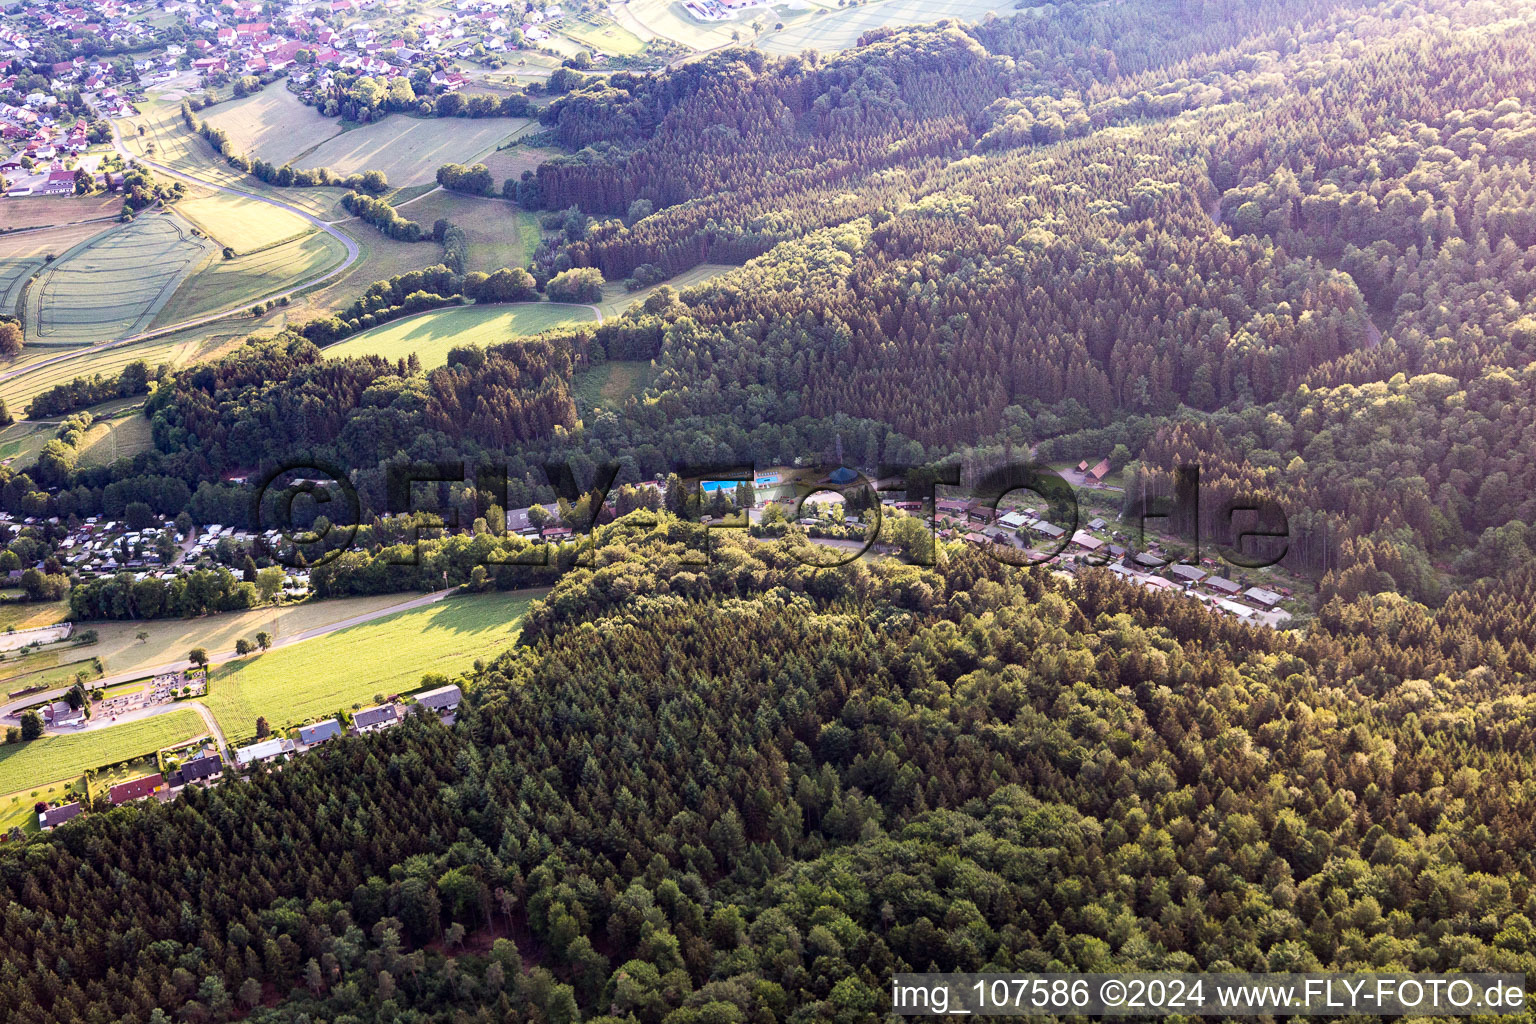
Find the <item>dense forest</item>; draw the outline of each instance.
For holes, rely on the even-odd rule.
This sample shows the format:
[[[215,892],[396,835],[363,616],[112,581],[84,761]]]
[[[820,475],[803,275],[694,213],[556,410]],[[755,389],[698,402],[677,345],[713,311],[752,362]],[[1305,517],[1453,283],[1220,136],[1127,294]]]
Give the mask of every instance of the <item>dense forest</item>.
[[[755,1024],[877,1020],[893,970],[1536,970],[1536,779],[1529,754],[1536,722],[1536,462],[1528,451],[1536,405],[1535,12],[1514,0],[1142,0],[875,33],[849,53],[778,58],[730,48],[664,72],[587,77],[541,112],[549,133],[569,150],[508,190],[560,228],[526,268],[487,278],[447,264],[376,283],[346,309],[190,368],[141,375],[155,447],[110,466],[75,464],[82,420],[67,420],[34,467],[0,466],[0,506],[36,517],[148,511],[249,527],[249,493],[224,479],[302,461],[345,467],[365,509],[355,550],[313,570],[321,594],[376,594],[448,579],[474,588],[555,585],[527,616],[518,646],[467,674],[468,701],[452,729],[421,718],[379,737],[344,740],[244,784],[84,819],[44,839],[0,847],[0,1006],[21,1022],[137,1022]],[[615,464],[617,486],[691,466],[841,460],[866,470],[960,460],[967,476],[1027,453],[1058,464],[1123,450],[1127,496],[1166,489],[1177,466],[1199,465],[1206,535],[1229,497],[1276,499],[1290,515],[1289,566],[1313,573],[1316,615],[1294,631],[1257,630],[1096,571],[1015,570],[956,546],[933,569],[886,561],[816,571],[792,545],[725,538],[704,562],[693,526],[643,508],[600,527],[600,546],[542,552],[493,528],[502,509],[556,500],[555,463],[583,490]],[[410,309],[547,292],[551,284],[676,274],[707,262],[739,265],[683,292],[662,285],[622,317],[450,352],[445,363],[326,356],[321,345]],[[505,487],[460,483],[440,496],[470,528],[397,565],[409,524],[384,519],[390,466],[458,462],[506,470]],[[175,594],[137,593],[127,577],[82,587],[76,601],[103,614],[237,607],[247,588],[221,575]],[[589,404],[580,385],[614,361],[645,369],[640,394]],[[60,412],[122,384],[78,381],[45,397]]]
[[[376,284],[347,309],[217,363],[169,375],[150,401],[157,449],[114,467],[0,469],[12,511],[86,514],[104,508],[108,487],[147,476],[181,479],[194,517],[239,522],[217,475],[283,460],[296,442],[351,469],[376,510],[382,464],[403,459],[504,461],[519,503],[552,499],[539,464],[569,458],[586,485],[595,466],[618,461],[627,483],[693,465],[827,458],[838,446],[858,466],[911,465],[958,455],[984,464],[1010,450],[1075,460],[1127,446],[1135,488],[1163,486],[1176,462],[1201,462],[1214,516],[1228,497],[1254,493],[1293,504],[1289,567],[1318,573],[1322,596],[1398,591],[1432,603],[1493,567],[1532,560],[1527,363],[1536,353],[1532,88],[1524,61],[1536,42],[1530,11],[1499,1],[1319,2],[1292,5],[1144,2],[882,32],[842,56],[778,58],[729,49],[665,73],[592,76],[545,108],[550,134],[578,152],[545,163],[524,185],[564,228],[514,280],[433,268]],[[624,317],[460,355],[444,369],[322,358],[297,338],[324,344],[396,315],[447,303],[525,298],[591,267],[607,278],[676,273],[708,260],[747,264],[680,294],[664,287]],[[647,394],[578,416],[574,377],[608,360],[651,363]]]
[[[938,570],[887,563],[811,571],[785,546],[728,541],[708,566],[691,559],[687,525],[640,511],[608,528],[598,565],[569,573],[530,615],[519,646],[473,673],[470,703],[452,730],[422,718],[382,736],[343,740],[251,781],[82,820],[45,841],[0,851],[0,883],[6,888],[0,999],[17,1022],[224,1020],[238,1013],[255,1022],[468,1021],[873,1021],[893,970],[1536,969],[1532,653],[1526,644],[1536,585],[1530,572],[1461,594],[1435,613],[1395,596],[1332,601],[1305,635],[1276,633],[1209,616],[1188,600],[1120,587],[1104,572],[1063,583],[1047,570],[1011,571],[976,553],[953,550]]]

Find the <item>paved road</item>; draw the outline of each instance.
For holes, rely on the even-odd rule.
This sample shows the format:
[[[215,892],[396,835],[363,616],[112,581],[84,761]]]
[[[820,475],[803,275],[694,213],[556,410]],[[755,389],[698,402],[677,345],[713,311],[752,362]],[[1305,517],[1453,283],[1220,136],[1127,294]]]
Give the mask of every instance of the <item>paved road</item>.
[[[273,649],[316,638],[389,615],[440,601],[454,591],[444,590],[418,597],[330,624],[302,631],[276,639],[272,645]],[[111,675],[91,682],[92,688],[102,688],[167,673],[181,672],[193,667],[190,661],[184,659]],[[9,720],[20,710],[46,700],[56,699],[68,692],[69,686],[31,694],[0,707],[0,720]],[[210,652],[210,661],[218,663],[238,657],[232,648],[226,651]],[[136,711],[117,717],[116,724],[132,720]],[[212,721],[211,715],[205,715],[205,721]],[[176,707],[182,704],[170,704],[163,707]],[[541,591],[526,591],[536,595]]]
[[[73,349],[0,374],[0,382],[22,376],[59,363],[220,320],[247,309],[256,302],[289,297],[315,286],[346,271],[359,258],[360,250],[351,238],[328,223],[288,203],[265,196],[209,182],[151,160],[131,155],[122,144],[118,123],[114,119],[112,126],[114,147],[125,161],[142,164],[166,176],[220,192],[266,204],[294,214],[340,241],[346,247],[347,257],[340,265],[281,292],[244,301],[238,305],[152,330],[82,348]]]

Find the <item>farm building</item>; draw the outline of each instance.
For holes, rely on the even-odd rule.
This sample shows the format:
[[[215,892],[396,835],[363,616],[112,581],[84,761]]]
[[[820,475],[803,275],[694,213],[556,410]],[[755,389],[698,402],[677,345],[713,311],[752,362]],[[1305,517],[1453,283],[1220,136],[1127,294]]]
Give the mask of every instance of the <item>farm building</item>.
[[[1243,595],[1253,601],[1266,607],[1273,607],[1283,599],[1280,594],[1258,587],[1254,587],[1244,591]]]
[[[1196,566],[1180,564],[1171,567],[1172,574],[1190,583],[1198,583],[1205,578],[1208,574]]]
[[[1242,588],[1237,584],[1229,580],[1222,577],[1211,577],[1204,582],[1211,588],[1219,592],[1230,596],[1238,594]]]
[[[400,721],[396,707],[391,704],[364,710],[357,713],[353,719],[354,728],[359,734],[372,732],[395,725]]]
[[[314,746],[342,736],[341,724],[333,718],[299,728],[299,741],[306,746]]]
[[[1085,474],[1087,480],[1094,483],[1098,483],[1103,481],[1110,471],[1110,465],[1107,458],[1102,460],[1090,469]]]
[[[78,802],[73,802],[56,807],[51,807],[39,812],[38,823],[41,831],[49,831],[61,824],[70,820],[83,812],[83,806]]]
[[[1080,530],[1073,535],[1072,543],[1085,550],[1092,552],[1097,551],[1104,547],[1104,542],[1101,540],[1084,531]]]
[[[416,698],[418,705],[423,708],[432,710],[441,714],[456,710],[462,699],[462,692],[457,685],[449,685],[418,694]]]
[[[165,786],[165,779],[157,773],[113,786],[109,792],[110,800],[114,807],[151,796]]]

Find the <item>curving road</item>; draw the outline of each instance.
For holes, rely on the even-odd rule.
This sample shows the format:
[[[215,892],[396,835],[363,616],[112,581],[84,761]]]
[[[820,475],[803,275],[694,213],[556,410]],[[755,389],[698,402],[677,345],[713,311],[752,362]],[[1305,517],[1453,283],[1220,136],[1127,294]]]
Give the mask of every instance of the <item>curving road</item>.
[[[301,282],[284,291],[247,300],[235,306],[148,331],[82,348],[72,349],[0,374],[0,381],[10,380],[59,363],[220,320],[250,308],[256,302],[291,297],[343,273],[357,261],[361,253],[355,241],[332,225],[288,203],[266,196],[210,182],[143,157],[134,157],[123,145],[118,122],[112,119],[113,146],[126,162],[137,162],[171,178],[216,191],[266,204],[296,215],[341,242],[346,247],[347,257],[343,262],[325,273]]]

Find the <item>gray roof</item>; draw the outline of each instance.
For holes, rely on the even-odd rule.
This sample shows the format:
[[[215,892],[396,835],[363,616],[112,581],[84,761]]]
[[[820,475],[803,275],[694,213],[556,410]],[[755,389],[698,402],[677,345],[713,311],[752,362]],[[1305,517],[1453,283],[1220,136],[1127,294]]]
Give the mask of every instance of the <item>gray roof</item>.
[[[1178,564],[1171,567],[1170,571],[1174,574],[1183,578],[1196,581],[1202,579],[1208,574],[1196,566],[1184,564]]]
[[[338,721],[333,718],[299,728],[299,735],[300,741],[306,744],[311,745],[339,737],[342,733],[341,727]]]
[[[39,813],[39,826],[46,828],[55,826],[69,820],[83,812],[83,807],[78,801],[56,807],[49,808]]]
[[[183,779],[188,782],[208,777],[221,771],[223,766],[220,756],[216,754],[208,754],[188,761],[181,766],[180,773]]]
[[[360,711],[353,717],[354,725],[360,728],[391,722],[397,720],[397,713],[394,705],[385,705]]]
[[[417,694],[416,699],[419,705],[436,710],[441,710],[454,707],[462,701],[462,693],[458,685],[450,685]]]
[[[1212,588],[1226,593],[1233,594],[1237,593],[1242,589],[1239,585],[1223,577],[1212,577],[1205,581],[1206,585]]]

